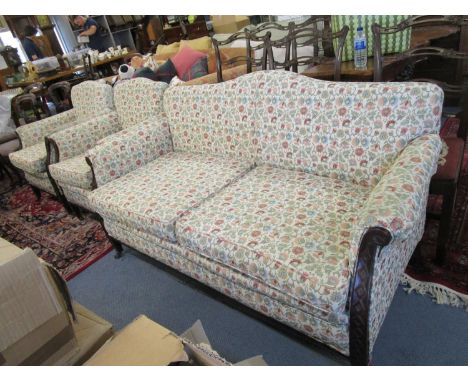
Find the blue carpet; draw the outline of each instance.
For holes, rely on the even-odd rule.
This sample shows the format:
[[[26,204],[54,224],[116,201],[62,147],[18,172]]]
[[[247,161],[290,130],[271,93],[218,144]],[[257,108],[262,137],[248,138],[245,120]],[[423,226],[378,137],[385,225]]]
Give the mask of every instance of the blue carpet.
[[[177,333],[183,332],[200,318],[214,348],[227,359],[234,362],[256,355],[262,354],[269,365],[338,365],[347,364],[346,360],[318,346],[306,345],[239,311],[217,300],[180,279],[131,254],[131,250],[126,248],[122,259],[114,259],[112,252],[77,276],[68,283],[73,298],[111,322],[118,330],[142,313]],[[394,299],[375,346],[373,365],[468,365],[468,314],[462,310],[433,303],[429,298],[415,294],[407,295],[400,286]]]

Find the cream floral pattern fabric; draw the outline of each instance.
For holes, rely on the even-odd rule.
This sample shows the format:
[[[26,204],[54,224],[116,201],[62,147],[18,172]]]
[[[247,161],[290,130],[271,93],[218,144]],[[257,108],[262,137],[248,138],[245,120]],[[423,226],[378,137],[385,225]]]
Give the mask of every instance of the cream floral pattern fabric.
[[[180,244],[196,252],[212,258],[221,263],[296,298],[301,304],[330,313],[344,314],[347,299],[350,276],[348,255],[353,226],[356,222],[361,208],[370,192],[369,188],[309,174],[299,171],[284,170],[269,166],[259,166],[176,222],[176,235]]]
[[[75,110],[71,109],[62,113],[19,127],[16,130],[21,140],[23,148],[29,147],[38,143],[43,143],[45,136],[61,129],[70,127],[79,120]]]
[[[49,180],[46,173],[44,172],[45,173],[32,174],[25,172],[25,178],[30,184],[35,186],[52,194],[54,194],[54,190],[52,185]]]
[[[120,131],[120,132],[105,138],[101,140],[97,146],[90,150],[86,154],[90,159],[92,163],[98,187],[107,183],[141,167],[162,155],[172,151],[172,142],[167,121],[162,114],[159,118],[144,121],[134,127]]]
[[[86,162],[84,154],[50,165],[49,170],[52,177],[54,179],[62,186],[66,184],[77,187],[90,190],[92,189],[92,174],[90,166]]]
[[[118,113],[120,123],[124,129],[134,126],[150,118],[156,118],[163,112],[162,101],[164,92],[168,85],[163,82],[159,82],[144,78],[137,78],[117,83],[114,88],[114,100],[116,109]]]
[[[71,88],[71,97],[73,105],[73,109],[77,114],[79,120],[83,121],[108,112],[114,108],[113,93],[112,87],[107,84],[100,83],[96,81],[85,81]]]
[[[438,86],[426,83],[351,83],[320,81],[289,72],[285,75],[282,71],[267,72],[263,71],[241,77],[248,78],[257,89],[258,100],[255,117],[258,121],[256,132],[259,146],[258,163],[265,163],[287,168],[298,169],[320,175],[354,182],[363,185],[375,186],[396,158],[398,154],[409,142],[420,135],[438,133],[442,108],[443,92]]]
[[[138,250],[174,268],[211,287],[243,304],[279,321],[329,346],[345,355],[349,355],[349,337],[347,324],[336,325],[318,317],[308,313],[295,304],[287,304],[288,297],[280,292],[271,289],[260,282],[254,282],[245,275],[210,259],[148,234],[128,227],[119,225],[112,221],[106,221],[105,226],[110,235]]]
[[[20,169],[26,172],[33,174],[41,173],[46,171],[46,151],[45,144],[42,142],[25,148],[21,150],[11,153],[9,156],[11,163]]]
[[[232,182],[249,170],[249,166],[239,161],[216,157],[211,157],[188,153],[169,153],[139,169],[96,189],[91,196],[91,202],[102,217],[116,221],[120,224],[133,226],[157,236],[175,242],[174,227],[176,219],[189,210],[198,206],[202,201]]]
[[[68,129],[62,130],[49,136],[56,144],[58,148],[58,153],[56,153],[53,144],[51,147],[51,158],[53,164],[58,155],[60,161],[68,159],[84,153],[89,149],[95,146],[98,141],[107,136],[121,130],[117,114],[114,110],[105,114],[101,115]]]
[[[431,177],[435,173],[442,144],[439,136],[432,134],[417,138],[406,147],[379,183],[373,190],[360,218],[359,225],[368,227],[379,226],[388,229],[394,237],[398,236],[404,239],[415,233],[413,226],[418,224],[419,220],[424,217],[428,189]]]
[[[91,192],[90,190],[79,187],[72,186],[67,184],[61,184],[61,188],[67,200],[73,204],[84,208],[89,211],[95,212],[94,207],[90,202],[89,199]]]
[[[168,117],[175,151],[183,151],[235,157],[240,158],[249,163],[253,163],[255,158],[254,137],[255,86],[248,81],[241,81],[242,77],[237,80],[217,84],[202,86],[175,86],[168,89],[164,96],[164,109]]]

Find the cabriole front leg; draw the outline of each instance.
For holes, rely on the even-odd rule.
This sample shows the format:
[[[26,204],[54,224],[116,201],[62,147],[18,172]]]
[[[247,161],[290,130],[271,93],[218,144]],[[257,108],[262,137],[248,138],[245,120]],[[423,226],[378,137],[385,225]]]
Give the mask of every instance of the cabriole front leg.
[[[350,295],[350,317],[349,330],[350,344],[349,342],[351,364],[358,366],[366,366],[370,364],[369,325],[369,320],[371,297],[372,283],[375,261],[382,248],[390,243],[391,239],[391,235],[389,231],[380,227],[372,227],[367,230],[361,241],[354,275],[352,281]]]

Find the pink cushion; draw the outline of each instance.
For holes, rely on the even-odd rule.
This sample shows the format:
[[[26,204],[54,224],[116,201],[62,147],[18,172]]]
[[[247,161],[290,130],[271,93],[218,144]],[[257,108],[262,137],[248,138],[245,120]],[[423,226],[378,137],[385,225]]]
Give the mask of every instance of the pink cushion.
[[[176,69],[178,77],[182,78],[186,72],[190,69],[193,64],[201,58],[206,57],[206,54],[197,51],[193,49],[188,46],[185,46],[179,50],[179,51],[175,56],[171,58],[172,63]]]

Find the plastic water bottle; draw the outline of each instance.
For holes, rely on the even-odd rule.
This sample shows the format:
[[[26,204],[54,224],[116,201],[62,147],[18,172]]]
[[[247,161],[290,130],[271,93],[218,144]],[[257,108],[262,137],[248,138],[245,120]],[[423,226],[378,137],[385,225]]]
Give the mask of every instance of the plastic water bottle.
[[[357,27],[357,33],[354,39],[354,64],[356,69],[363,70],[367,68],[367,44],[366,37],[361,26]]]

